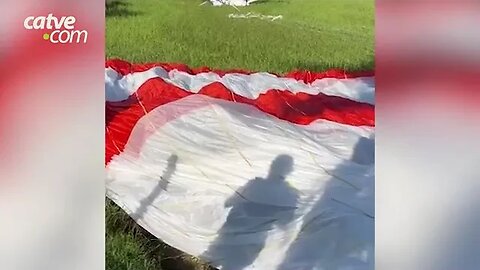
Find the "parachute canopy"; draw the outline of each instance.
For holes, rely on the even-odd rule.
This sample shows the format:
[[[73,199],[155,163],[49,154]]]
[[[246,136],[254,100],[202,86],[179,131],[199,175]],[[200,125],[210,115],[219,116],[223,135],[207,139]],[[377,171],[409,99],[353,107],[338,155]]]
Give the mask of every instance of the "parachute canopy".
[[[106,181],[107,195],[148,231],[171,246],[203,259],[222,269],[268,269],[275,270],[340,269],[372,270],[374,259],[374,74],[353,74],[340,71],[315,72],[294,72],[284,75],[238,71],[219,71],[206,68],[192,69],[186,66],[165,63],[138,65],[112,59],[106,63],[105,76],[106,100]]]

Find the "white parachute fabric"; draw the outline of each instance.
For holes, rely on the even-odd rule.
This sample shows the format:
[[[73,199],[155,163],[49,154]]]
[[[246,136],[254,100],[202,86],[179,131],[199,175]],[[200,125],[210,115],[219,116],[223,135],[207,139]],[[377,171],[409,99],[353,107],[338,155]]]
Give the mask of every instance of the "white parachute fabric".
[[[266,114],[249,105],[234,103],[199,95],[193,95],[159,107],[146,114],[135,126],[123,152],[113,158],[107,167],[107,194],[142,226],[168,244],[193,255],[198,256],[225,270],[258,269],[306,270],[311,269],[373,269],[374,235],[374,127],[356,127],[319,119],[309,125],[293,124]]]
[[[305,93],[314,95],[322,93],[328,95],[342,97],[364,103],[375,104],[375,81],[373,77],[364,77],[339,79],[333,78],[324,78],[316,80],[311,83],[306,83],[302,81],[291,78],[280,77],[270,73],[262,72],[249,74],[231,73],[221,76],[213,72],[207,72],[193,75],[176,69],[168,71],[161,67],[157,66],[146,70],[125,75],[121,75],[116,71],[111,68],[105,68],[105,95],[107,101],[120,101],[125,100],[150,79],[159,78],[165,81],[181,88],[186,91],[196,93],[206,86],[213,83],[220,83],[225,86],[236,94],[250,98],[257,98],[271,89],[275,89],[295,93]]]
[[[179,64],[132,64],[119,60],[107,61],[105,73],[106,109],[106,149],[107,195],[148,231],[171,246],[207,261],[223,270],[261,269],[276,270],[347,269],[372,270],[374,257],[374,77],[367,73],[351,74],[340,71],[312,72],[294,72],[283,75],[242,71],[220,71],[207,68],[195,69]]]

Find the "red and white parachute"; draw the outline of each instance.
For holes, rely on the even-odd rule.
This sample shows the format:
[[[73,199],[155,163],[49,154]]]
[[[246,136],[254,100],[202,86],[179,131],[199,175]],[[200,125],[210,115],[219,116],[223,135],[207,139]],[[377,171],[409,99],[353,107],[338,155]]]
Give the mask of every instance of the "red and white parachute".
[[[200,257],[225,270],[256,269],[304,270],[319,269],[373,269],[374,237],[374,74],[351,74],[339,71],[319,72],[294,72],[283,76],[267,73],[253,73],[242,71],[218,71],[205,68],[193,70],[184,65],[166,64],[135,65],[117,59],[106,62],[105,77],[106,105],[106,144],[107,196],[120,206],[144,228],[168,244],[192,255]]]

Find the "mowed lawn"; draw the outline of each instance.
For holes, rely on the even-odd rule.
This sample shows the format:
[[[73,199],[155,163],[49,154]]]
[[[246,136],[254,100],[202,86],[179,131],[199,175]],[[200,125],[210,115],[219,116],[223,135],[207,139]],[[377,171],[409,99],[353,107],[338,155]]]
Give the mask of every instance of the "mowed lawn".
[[[295,69],[323,70],[330,68],[343,68],[349,70],[364,70],[373,68],[374,52],[374,0],[265,0],[258,4],[240,8],[240,12],[232,7],[213,7],[208,4],[200,6],[201,0],[124,0],[120,2],[112,0],[116,4],[107,10],[106,35],[106,54],[108,58],[120,58],[135,62],[181,62],[193,67],[206,66],[225,69],[238,68],[256,71],[285,72]],[[272,22],[255,19],[230,19],[227,14],[255,12],[266,15],[282,15],[283,19]]]
[[[320,71],[332,68],[341,68],[349,71],[370,70],[374,69],[374,0],[265,0],[247,7],[240,7],[238,11],[232,7],[213,7],[208,4],[200,6],[203,0],[107,0],[106,18],[106,58],[119,58],[136,63],[155,62],[174,62],[185,63],[192,67],[207,66],[220,69],[241,69],[282,73],[298,69]],[[120,209],[107,199],[106,208],[106,267],[110,270],[198,270],[212,269],[197,259],[182,253],[164,244],[138,226]],[[283,19],[272,21],[253,19],[228,19],[228,14],[253,12],[265,15],[282,15]]]

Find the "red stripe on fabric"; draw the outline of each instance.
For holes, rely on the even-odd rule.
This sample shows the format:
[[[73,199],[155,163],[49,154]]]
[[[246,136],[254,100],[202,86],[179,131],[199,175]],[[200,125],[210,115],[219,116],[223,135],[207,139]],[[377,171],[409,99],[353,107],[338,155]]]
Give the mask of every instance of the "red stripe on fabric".
[[[295,94],[288,91],[269,90],[255,99],[249,99],[234,93],[220,83],[216,82],[202,88],[198,94],[229,101],[252,105],[266,113],[296,124],[307,125],[316,120],[323,119],[355,126],[374,126],[374,106],[339,97],[324,95],[325,94],[312,95],[304,93]],[[110,161],[113,156],[120,153],[124,148],[133,129],[139,119],[152,110],[161,105],[178,100],[184,97],[195,94],[170,84],[159,78],[153,78],[144,83],[135,94],[130,96],[127,100],[118,102],[106,102],[106,164]]]
[[[219,70],[214,70],[207,67],[202,67],[193,69],[184,64],[166,63],[156,63],[134,64],[118,59],[106,60],[105,67],[111,68],[120,74],[125,75],[137,72],[143,72],[156,67],[161,67],[167,71],[176,70],[187,73],[191,75],[194,75],[202,73],[212,72],[222,77],[227,74],[236,73],[249,75],[255,72],[238,69],[226,70],[225,71]],[[329,78],[343,79],[365,77],[374,77],[374,71],[349,72],[339,69],[333,69],[322,72],[300,71],[293,71],[283,75],[280,74],[270,73],[277,76],[277,77],[290,78],[307,83],[311,83],[318,79]]]

